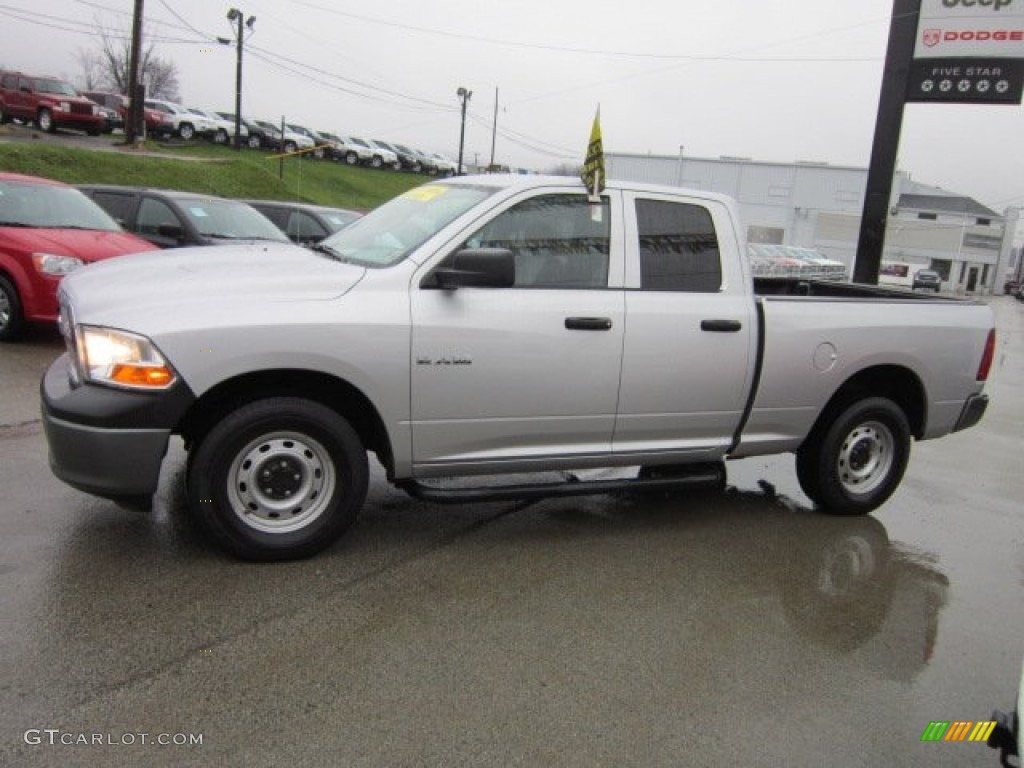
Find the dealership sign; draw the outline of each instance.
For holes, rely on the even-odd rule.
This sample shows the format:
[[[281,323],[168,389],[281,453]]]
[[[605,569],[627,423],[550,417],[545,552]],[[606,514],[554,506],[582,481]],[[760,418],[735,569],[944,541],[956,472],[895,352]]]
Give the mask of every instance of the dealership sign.
[[[987,104],[1020,104],[1024,88],[1024,0],[921,0],[919,21],[906,100],[912,102],[949,102]]]

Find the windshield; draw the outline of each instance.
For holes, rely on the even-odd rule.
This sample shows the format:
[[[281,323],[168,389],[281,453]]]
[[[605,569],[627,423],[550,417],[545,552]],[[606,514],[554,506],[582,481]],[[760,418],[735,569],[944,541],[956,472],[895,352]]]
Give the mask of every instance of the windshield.
[[[38,79],[36,82],[36,89],[38,92],[70,96],[78,96],[77,91],[69,84],[61,81],[44,79]]]
[[[0,180],[0,226],[16,226],[36,228],[67,228],[106,231],[121,231],[121,227],[102,209],[78,190],[68,187]]]
[[[433,235],[494,192],[494,188],[481,186],[428,184],[408,191],[321,242],[321,247],[345,261],[370,266],[388,266],[398,263]]]
[[[190,199],[179,199],[178,204],[201,234],[208,237],[222,239],[256,239],[289,242],[288,238],[269,220],[247,204],[228,200]]]

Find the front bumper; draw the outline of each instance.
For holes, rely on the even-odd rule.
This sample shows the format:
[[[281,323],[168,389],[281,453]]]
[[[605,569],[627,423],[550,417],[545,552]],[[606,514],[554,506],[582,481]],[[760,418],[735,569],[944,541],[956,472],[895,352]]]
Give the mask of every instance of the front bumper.
[[[191,391],[181,382],[165,392],[155,393],[121,390],[90,384],[72,388],[68,376],[68,356],[63,354],[48,369],[41,384],[42,420],[49,447],[51,469],[58,478],[77,489],[98,496],[115,499],[134,499],[151,496],[156,491],[162,461],[174,428],[194,400]]]

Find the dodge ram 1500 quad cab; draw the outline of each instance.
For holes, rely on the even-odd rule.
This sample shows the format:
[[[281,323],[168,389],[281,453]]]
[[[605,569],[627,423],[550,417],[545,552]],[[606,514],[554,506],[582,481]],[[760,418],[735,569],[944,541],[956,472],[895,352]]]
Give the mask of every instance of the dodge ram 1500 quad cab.
[[[885,502],[900,484],[913,440],[933,439],[976,424],[987,407],[983,391],[995,345],[992,314],[982,303],[869,286],[751,278],[733,202],[717,194],[612,182],[597,199],[571,179],[488,175],[435,182],[407,192],[309,250],[270,242],[119,258],[68,276],[61,289],[61,325],[69,350],[45,374],[42,390],[44,420],[54,473],[80,490],[115,499],[147,499],[155,492],[168,440],[180,434],[188,451],[188,502],[213,539],[239,557],[270,560],[309,556],[334,542],[352,524],[368,490],[368,451],[376,455],[391,482],[420,497],[441,501],[604,492],[624,486],[665,489],[707,479],[725,459],[794,452],[800,485],[822,512],[843,515],[867,513]],[[429,483],[432,478],[604,467],[640,467],[632,480],[451,488]]]

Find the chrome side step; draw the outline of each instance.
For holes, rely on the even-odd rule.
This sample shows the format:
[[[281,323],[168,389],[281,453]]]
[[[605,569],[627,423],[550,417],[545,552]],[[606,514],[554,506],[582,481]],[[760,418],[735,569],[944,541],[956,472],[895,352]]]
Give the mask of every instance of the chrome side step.
[[[606,480],[582,481],[570,475],[565,482],[551,482],[531,484],[443,488],[422,483],[415,480],[399,481],[396,486],[418,500],[444,504],[454,504],[539,499],[637,491],[670,491],[723,486],[725,481],[725,467],[720,464],[696,464],[691,468],[683,466],[666,467],[663,474],[658,467],[645,468],[637,478]]]

